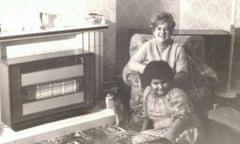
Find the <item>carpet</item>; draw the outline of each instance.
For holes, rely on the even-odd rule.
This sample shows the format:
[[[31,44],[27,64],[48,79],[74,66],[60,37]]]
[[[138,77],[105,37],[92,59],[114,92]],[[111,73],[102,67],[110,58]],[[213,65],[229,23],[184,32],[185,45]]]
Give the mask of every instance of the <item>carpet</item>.
[[[139,109],[137,109],[137,110],[132,113],[134,113],[130,121],[121,123],[119,126],[111,126],[99,127],[86,130],[82,131],[77,131],[73,133],[55,138],[50,140],[46,140],[39,142],[33,144],[131,144],[131,140],[132,136],[141,130],[142,124],[142,120],[141,115],[137,115],[139,114]],[[105,102],[103,99],[98,101],[99,102],[93,106],[88,112],[95,112],[97,111],[105,108]]]
[[[82,131],[77,131],[73,133],[59,137],[49,140],[45,140],[34,144],[131,144],[131,139],[134,134],[139,131],[140,131],[141,126],[140,123],[125,123],[124,125],[120,126],[113,126],[99,127],[86,130]]]

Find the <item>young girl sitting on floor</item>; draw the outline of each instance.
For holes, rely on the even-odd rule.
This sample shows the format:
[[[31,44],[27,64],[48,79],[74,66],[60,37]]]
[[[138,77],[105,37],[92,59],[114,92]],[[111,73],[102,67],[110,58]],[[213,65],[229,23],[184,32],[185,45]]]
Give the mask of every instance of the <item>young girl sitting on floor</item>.
[[[142,127],[142,131],[136,135],[132,139],[132,143],[135,144],[162,143],[166,144],[170,143],[174,143],[183,144],[192,143],[196,140],[197,130],[191,123],[190,113],[191,113],[187,102],[186,95],[184,91],[178,88],[174,88],[172,85],[174,78],[174,74],[167,62],[161,61],[151,61],[146,67],[143,74],[142,81],[143,86],[144,90],[143,97],[143,111],[144,119]]]

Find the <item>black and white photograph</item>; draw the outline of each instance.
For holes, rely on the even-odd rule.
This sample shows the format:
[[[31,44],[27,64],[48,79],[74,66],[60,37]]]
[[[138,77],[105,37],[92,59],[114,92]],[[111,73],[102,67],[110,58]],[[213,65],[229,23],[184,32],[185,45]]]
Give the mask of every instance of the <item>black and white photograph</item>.
[[[0,144],[240,144],[240,135],[240,0],[234,0],[0,0]]]

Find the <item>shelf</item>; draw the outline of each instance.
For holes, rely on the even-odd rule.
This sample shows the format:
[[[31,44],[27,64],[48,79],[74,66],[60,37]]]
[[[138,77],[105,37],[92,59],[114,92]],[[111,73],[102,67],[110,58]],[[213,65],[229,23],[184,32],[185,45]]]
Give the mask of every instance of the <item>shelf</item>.
[[[104,29],[108,28],[108,25],[87,25],[83,26],[79,25],[80,26],[77,25],[73,26],[67,26],[51,28],[43,30],[42,29],[31,31],[10,32],[1,32],[0,35],[0,42],[5,42],[17,40],[29,39],[45,37],[59,35],[65,35],[77,33],[85,31],[95,30]]]
[[[230,36],[230,32],[224,30],[216,29],[211,29],[213,30],[207,29],[208,30],[204,29],[176,29],[173,31],[173,35],[206,35],[204,36],[210,35],[225,36]],[[139,33],[144,33],[151,34],[151,30],[149,29],[130,29],[129,32],[130,34]]]
[[[211,35],[215,35],[219,36],[224,35],[222,36],[229,35],[231,34],[227,31],[218,29],[206,29],[208,30],[204,29],[177,29],[175,30],[174,30],[173,34],[176,35],[206,35],[204,36]]]

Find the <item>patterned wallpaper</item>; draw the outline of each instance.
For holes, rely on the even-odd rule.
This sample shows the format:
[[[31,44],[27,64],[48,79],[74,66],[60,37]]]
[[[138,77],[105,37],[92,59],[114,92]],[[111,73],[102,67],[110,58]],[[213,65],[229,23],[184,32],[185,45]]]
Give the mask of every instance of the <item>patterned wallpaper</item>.
[[[103,57],[104,61],[104,69],[103,67],[104,73],[104,81],[109,81],[113,79],[115,73],[116,59],[116,12],[117,12],[116,8],[116,4],[117,0],[85,0],[87,4],[88,12],[98,12],[104,15],[105,18],[107,23],[109,26],[109,28],[104,31],[104,53]]]
[[[240,1],[238,0],[237,0],[236,9],[236,27],[238,27],[239,29],[240,25]]]
[[[231,19],[232,13],[232,1],[230,0],[229,1],[223,0],[185,0],[180,2],[180,28],[187,29],[219,29],[230,30]]]

